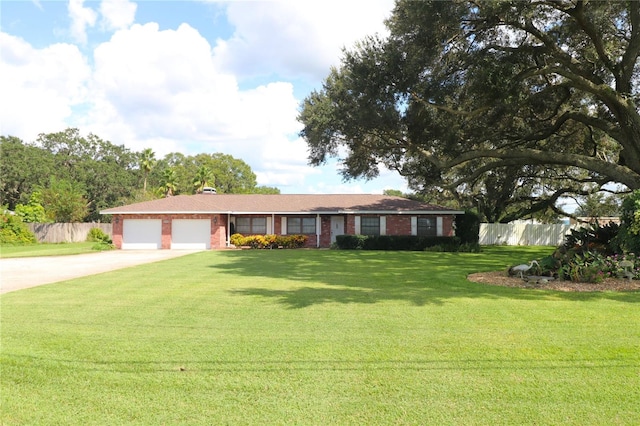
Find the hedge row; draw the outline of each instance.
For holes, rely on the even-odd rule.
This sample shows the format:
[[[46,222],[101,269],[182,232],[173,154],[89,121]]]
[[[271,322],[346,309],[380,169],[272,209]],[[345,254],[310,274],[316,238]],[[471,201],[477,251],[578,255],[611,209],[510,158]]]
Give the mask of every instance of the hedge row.
[[[336,244],[339,249],[385,250],[434,251],[456,252],[461,251],[479,251],[479,246],[476,244],[462,244],[460,237],[433,237],[411,236],[394,236],[390,235],[378,236],[352,235],[340,235],[336,237]]]
[[[290,248],[299,248],[304,247],[308,239],[307,235],[299,235],[295,234],[289,235],[256,235],[244,236],[241,234],[233,234],[230,238],[230,242],[237,247],[250,247],[256,249]]]

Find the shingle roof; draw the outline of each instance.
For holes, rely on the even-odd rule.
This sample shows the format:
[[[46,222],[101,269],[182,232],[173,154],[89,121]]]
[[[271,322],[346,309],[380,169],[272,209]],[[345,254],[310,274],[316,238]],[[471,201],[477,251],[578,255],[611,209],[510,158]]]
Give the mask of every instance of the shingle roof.
[[[393,196],[365,194],[321,194],[317,195],[305,194],[201,194],[197,195],[182,195],[133,204],[102,210],[100,214],[145,214],[156,213],[160,214],[177,213],[231,213],[235,214],[268,213],[286,214],[297,213],[431,213],[460,214],[464,212]]]

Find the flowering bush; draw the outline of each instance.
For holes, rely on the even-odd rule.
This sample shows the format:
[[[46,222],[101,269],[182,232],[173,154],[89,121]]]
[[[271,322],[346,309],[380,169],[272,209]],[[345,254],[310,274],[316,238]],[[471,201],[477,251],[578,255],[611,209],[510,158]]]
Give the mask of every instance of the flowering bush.
[[[293,234],[295,235],[279,236],[278,237],[279,246],[281,246],[284,248],[299,248],[304,247],[308,239],[309,238],[305,235]]]
[[[271,235],[256,235],[244,236],[240,234],[233,234],[230,239],[230,243],[238,247],[250,247],[254,249],[292,248],[303,248],[309,238],[305,235],[286,235],[282,236],[270,234]]]
[[[571,231],[565,238],[564,244],[551,255],[539,261],[540,267],[539,274],[575,281],[592,282],[597,283],[609,277],[640,279],[640,232],[640,190],[636,190],[624,200],[622,207],[622,225],[609,224],[605,226],[594,224]]]
[[[272,245],[274,241],[270,236],[252,235],[248,236],[244,236],[240,234],[233,234],[230,240],[233,245],[242,247],[247,246],[255,249],[260,248],[273,248]]]
[[[591,283],[600,283],[604,280],[605,276],[604,272],[603,272],[596,266],[590,265],[582,268],[580,272],[580,277],[579,281]]]
[[[625,272],[629,272],[633,275],[633,279],[640,279],[640,256],[633,253],[628,254],[607,256],[603,261],[602,270],[608,277],[619,278],[626,277]],[[622,267],[629,261],[633,266],[631,267]]]
[[[632,274],[634,279],[640,279],[640,256],[633,253],[625,254],[616,254],[606,256],[599,252],[595,251],[572,251],[560,255],[558,251],[552,256],[545,257],[539,261],[540,267],[537,272],[545,276],[552,276],[562,280],[566,280],[595,283],[601,282],[607,278],[621,278],[628,277],[628,273]],[[632,263],[632,267],[624,266],[628,262]]]
[[[626,277],[631,273],[634,279],[640,279],[640,256],[633,253],[622,254],[623,250],[618,242],[619,226],[611,224],[603,227],[596,224],[574,230],[565,237],[565,243],[555,251],[553,255],[540,260],[541,274],[556,277],[560,279],[585,282],[598,283],[609,277],[616,278]],[[633,267],[625,266],[628,262],[632,263]]]

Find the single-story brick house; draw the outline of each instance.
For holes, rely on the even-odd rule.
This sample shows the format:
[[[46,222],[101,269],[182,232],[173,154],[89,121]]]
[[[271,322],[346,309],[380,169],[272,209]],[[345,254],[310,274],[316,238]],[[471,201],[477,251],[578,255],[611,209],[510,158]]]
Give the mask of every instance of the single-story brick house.
[[[116,247],[123,249],[209,249],[229,247],[230,234],[237,233],[245,235],[285,234],[304,234],[308,236],[307,247],[330,247],[336,236],[344,234],[385,235],[418,235],[453,236],[454,216],[463,212],[392,196],[343,194],[339,195],[239,194],[200,194],[176,196],[102,210],[101,214],[112,215],[113,241]]]

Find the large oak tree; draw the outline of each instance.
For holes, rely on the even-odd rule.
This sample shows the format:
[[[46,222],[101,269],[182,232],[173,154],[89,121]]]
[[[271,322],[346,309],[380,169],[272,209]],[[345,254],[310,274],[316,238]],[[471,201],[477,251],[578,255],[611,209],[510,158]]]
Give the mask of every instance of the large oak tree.
[[[553,206],[559,197],[571,194],[586,194],[613,182],[629,189],[640,189],[640,64],[640,2],[595,2],[562,0],[496,1],[398,1],[388,22],[389,37],[369,37],[344,54],[340,67],[332,69],[321,90],[312,92],[304,101],[299,118],[304,126],[301,133],[310,147],[310,163],[317,166],[333,156],[342,158],[345,177],[375,177],[381,164],[399,171],[415,190],[434,188],[468,193],[480,185],[498,192],[515,193],[508,186],[530,186],[529,196],[522,197],[529,209],[520,206],[520,215]]]

